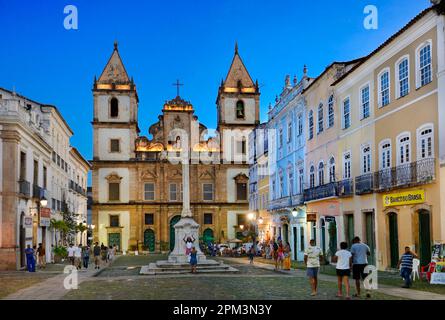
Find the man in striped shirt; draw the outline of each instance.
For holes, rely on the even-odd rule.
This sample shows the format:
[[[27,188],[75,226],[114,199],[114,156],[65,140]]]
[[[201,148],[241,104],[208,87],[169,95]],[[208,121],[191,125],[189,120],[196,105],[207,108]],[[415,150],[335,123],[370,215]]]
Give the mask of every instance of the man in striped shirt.
[[[405,247],[405,252],[401,257],[398,263],[398,268],[400,268],[401,266],[400,273],[401,277],[405,280],[405,284],[402,288],[410,288],[411,284],[411,277],[413,266],[413,259],[418,257],[417,256],[417,255],[411,251],[410,247],[406,246],[408,247]]]

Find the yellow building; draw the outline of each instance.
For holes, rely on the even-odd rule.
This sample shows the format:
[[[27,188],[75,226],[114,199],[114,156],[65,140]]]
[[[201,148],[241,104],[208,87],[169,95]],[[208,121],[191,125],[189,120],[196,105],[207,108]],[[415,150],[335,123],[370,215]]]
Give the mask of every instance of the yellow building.
[[[341,238],[349,241],[353,235],[358,235],[375,249],[371,262],[375,262],[380,270],[395,266],[405,246],[411,246],[419,255],[423,266],[431,260],[431,247],[434,242],[445,242],[445,204],[443,198],[445,191],[444,169],[445,141],[445,91],[444,16],[437,14],[433,7],[422,12],[333,84],[339,101],[338,116],[342,121],[342,127],[339,132],[338,153],[343,156],[342,174],[355,179],[355,197],[341,199],[341,213],[345,230]]]

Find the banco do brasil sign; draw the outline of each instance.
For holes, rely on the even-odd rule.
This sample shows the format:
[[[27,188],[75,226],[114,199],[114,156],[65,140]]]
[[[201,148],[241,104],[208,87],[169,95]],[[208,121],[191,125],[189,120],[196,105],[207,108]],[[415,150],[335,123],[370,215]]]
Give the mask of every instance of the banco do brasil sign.
[[[424,190],[414,190],[412,191],[403,192],[399,193],[387,194],[383,196],[383,204],[385,207],[392,206],[403,205],[423,203],[425,202],[425,194]]]

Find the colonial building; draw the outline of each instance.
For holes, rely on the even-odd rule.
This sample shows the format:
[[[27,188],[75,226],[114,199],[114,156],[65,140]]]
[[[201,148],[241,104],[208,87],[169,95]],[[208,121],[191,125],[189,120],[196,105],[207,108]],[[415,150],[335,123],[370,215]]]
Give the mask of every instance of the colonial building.
[[[80,154],[70,146],[70,137],[74,134],[55,106],[45,105],[8,90],[0,88],[0,182],[0,222],[0,269],[20,269],[26,265],[24,251],[28,243],[32,246],[42,243],[46,248],[46,260],[50,261],[50,248],[52,244],[56,245],[56,237],[60,240],[60,235],[49,227],[51,218],[58,220],[62,219],[61,212],[65,210],[78,214],[79,224],[83,219],[83,208],[86,204],[86,197],[81,196],[86,187],[89,164]],[[70,184],[72,168],[76,168],[77,184],[75,200],[70,201]]]
[[[248,135],[259,122],[259,94],[258,84],[253,82],[239,55],[237,47],[228,73],[218,90],[217,103],[217,136],[209,138],[207,128],[199,122],[192,104],[178,96],[163,105],[158,121],[149,127],[150,138],[139,134],[138,119],[138,97],[135,83],[128,75],[120,57],[116,43],[113,52],[101,75],[93,84],[94,107],[93,129],[94,135],[93,175],[93,201],[92,212],[94,229],[94,240],[107,245],[117,245],[121,251],[134,250],[163,251],[171,249],[174,244],[174,225],[179,220],[182,207],[182,183],[180,157],[185,154],[191,157],[190,173],[191,185],[191,209],[195,219],[201,226],[200,232],[203,238],[221,242],[243,236],[241,225],[245,225],[248,211]]]

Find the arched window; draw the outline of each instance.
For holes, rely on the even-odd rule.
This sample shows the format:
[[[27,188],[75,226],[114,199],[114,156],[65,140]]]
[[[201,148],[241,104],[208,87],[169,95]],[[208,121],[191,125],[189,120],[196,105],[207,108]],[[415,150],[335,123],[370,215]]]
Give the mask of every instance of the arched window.
[[[324,132],[323,131],[323,126],[324,116],[323,105],[321,102],[318,108],[318,133]]]
[[[313,165],[310,167],[309,182],[310,188],[314,188],[315,186],[315,169]]]
[[[294,193],[294,179],[293,168],[292,164],[289,164],[288,169],[288,184],[289,184],[288,188],[289,192],[289,196],[292,196]]]
[[[384,140],[386,141],[381,142],[380,147],[380,160],[381,158],[380,165],[380,169],[389,169],[391,166],[391,142],[388,140]]]
[[[113,118],[117,118],[119,113],[118,100],[117,98],[113,97],[110,102],[110,117]]]
[[[314,130],[314,125],[313,112],[312,109],[309,113],[309,140],[313,138]]]
[[[328,103],[328,127],[333,127],[334,123],[334,98],[332,94],[329,98]]]
[[[242,100],[238,100],[236,104],[236,117],[239,119],[243,119],[245,116],[245,111],[244,102]]]
[[[398,136],[397,143],[398,144],[397,149],[397,165],[403,165],[411,162],[411,150],[410,137],[409,133],[405,133]]]
[[[320,162],[318,166],[318,185],[324,185],[324,166],[323,162]]]
[[[279,174],[279,190],[280,188],[279,192],[280,198],[284,197],[284,178],[282,169],[280,169]]]
[[[329,182],[335,182],[336,178],[335,176],[336,174],[335,161],[334,157],[331,157],[329,161]]]
[[[417,148],[418,152],[418,160],[421,160],[426,158],[430,158],[434,157],[433,131],[433,129],[432,125],[422,126],[419,130],[418,128],[417,138],[418,144]]]
[[[362,167],[361,165],[362,174],[366,174],[371,172],[371,150],[369,145],[364,145],[366,146],[363,146],[361,151],[362,161]]]

